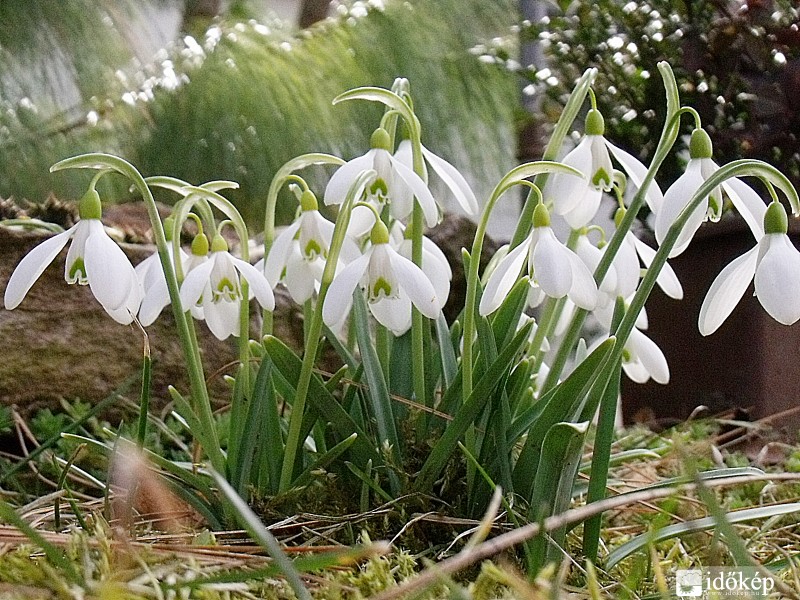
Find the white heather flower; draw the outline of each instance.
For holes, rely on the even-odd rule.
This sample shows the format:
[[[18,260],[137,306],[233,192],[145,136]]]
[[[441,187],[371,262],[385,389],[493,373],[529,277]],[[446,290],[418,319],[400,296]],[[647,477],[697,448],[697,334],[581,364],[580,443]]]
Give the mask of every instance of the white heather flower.
[[[280,280],[285,284],[294,301],[301,305],[308,300],[319,287],[327,258],[335,226],[318,212],[316,199],[311,191],[305,191],[301,198],[301,214],[294,222],[283,230],[273,243],[267,256],[254,266],[263,273],[273,289]],[[354,261],[360,254],[356,245],[351,239],[345,237],[340,252],[340,264]]]
[[[383,223],[377,222],[371,234],[371,245],[363,255],[343,268],[330,285],[323,306],[323,320],[331,328],[343,322],[352,305],[353,292],[359,284],[366,288],[369,308],[376,320],[398,336],[410,329],[412,304],[426,317],[434,319],[439,315],[442,305],[431,282],[422,270],[391,247],[388,231]]]
[[[756,297],[769,315],[784,325],[791,325],[800,319],[800,254],[786,234],[788,226],[785,210],[779,202],[772,202],[768,208],[764,218],[765,233],[754,248],[735,259],[721,271],[712,284],[701,308],[698,324],[701,335],[709,335],[718,329],[733,310],[753,279]]]
[[[231,255],[224,239],[218,233],[212,241],[210,258],[189,272],[181,285],[180,294],[182,304],[187,308],[200,304],[203,309],[203,317],[211,332],[220,340],[239,335],[239,316],[243,298],[240,277],[247,281],[250,291],[262,307],[268,310],[273,310],[275,305],[272,289],[263,274],[248,263]]]
[[[588,310],[594,309],[598,300],[598,290],[592,275],[588,268],[578,256],[559,241],[549,225],[550,219],[546,207],[542,204],[538,204],[534,212],[534,226],[528,238],[501,259],[489,277],[484,290],[479,309],[480,314],[484,316],[494,312],[501,304],[519,277],[523,267],[526,263],[532,287],[539,287],[545,295],[554,298],[568,297],[575,305]]]
[[[422,146],[422,155],[427,162],[451,192],[461,208],[469,215],[476,215],[479,211],[478,200],[464,177],[453,165]],[[413,161],[412,145],[410,140],[402,140],[393,156],[398,160],[412,169]],[[408,195],[412,194],[412,189],[406,188],[400,192]],[[410,203],[410,197],[402,202]]]
[[[698,128],[693,131],[690,143],[690,158],[685,171],[670,187],[665,194],[661,207],[656,211],[655,224],[655,232],[657,243],[662,244],[669,229],[700,187],[719,167],[712,159],[712,146],[710,138],[706,132]],[[729,178],[721,186],[736,209],[746,222],[757,239],[763,235],[762,223],[766,209],[765,204],[754,190],[737,178]],[[717,187],[692,213],[681,231],[675,244],[670,253],[671,258],[683,252],[688,246],[697,230],[706,219],[717,220],[721,217],[723,203],[721,190]]]
[[[389,134],[383,129],[379,128],[373,134],[371,140],[371,148],[367,153],[348,162],[338,168],[329,181],[325,191],[325,201],[327,205],[343,203],[349,190],[360,173],[373,169],[378,174],[375,180],[366,190],[366,200],[376,203],[379,209],[385,204],[389,205],[391,214],[395,219],[404,220],[409,216],[413,209],[412,197],[404,191],[410,189],[419,202],[428,227],[432,227],[437,223],[439,216],[437,205],[425,182],[412,170],[391,154],[389,147]]]
[[[96,191],[92,187],[84,196],[79,205],[80,221],[71,228],[48,239],[37,246],[22,259],[10,277],[4,296],[5,307],[9,310],[16,308],[39,277],[65,246],[72,239],[66,260],[65,279],[70,284],[89,285],[94,296],[113,319],[122,324],[130,324],[139,308],[142,292],[134,268],[122,250],[107,234],[100,219],[102,206]]]
[[[550,176],[543,192],[546,201],[552,200],[554,212],[562,216],[573,229],[585,226],[593,219],[599,207],[603,192],[611,189],[613,181],[613,169],[610,154],[618,161],[634,186],[640,187],[648,170],[639,160],[606,140],[604,136],[604,123],[602,115],[595,109],[591,109],[587,115],[585,123],[585,134],[577,146],[564,157],[561,162],[574,168],[584,174],[585,178],[562,173],[557,173]],[[646,198],[649,207],[656,212],[662,200],[662,194],[656,183],[651,181],[647,191]]]

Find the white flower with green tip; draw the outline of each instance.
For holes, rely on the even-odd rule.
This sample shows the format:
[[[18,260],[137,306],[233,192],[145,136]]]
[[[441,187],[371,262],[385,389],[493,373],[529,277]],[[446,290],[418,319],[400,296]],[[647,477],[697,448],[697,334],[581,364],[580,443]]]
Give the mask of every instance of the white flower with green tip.
[[[371,136],[371,149],[365,154],[349,161],[336,170],[327,185],[324,200],[327,205],[343,203],[357,176],[366,170],[376,170],[377,176],[374,181],[366,190],[366,201],[375,203],[379,208],[388,203],[392,217],[403,221],[413,212],[413,197],[403,190],[410,190],[420,204],[427,226],[432,227],[438,222],[439,212],[435,201],[425,182],[411,169],[393,156],[390,150],[390,140],[388,132],[379,127]]]
[[[534,226],[529,236],[497,263],[486,284],[479,308],[480,315],[486,316],[498,309],[518,279],[526,264],[532,287],[539,288],[547,297],[560,298],[566,296],[579,307],[588,310],[594,309],[598,300],[598,290],[590,270],[577,255],[558,240],[550,226],[550,218],[547,209],[543,204],[538,204],[534,212]]]
[[[366,289],[369,309],[377,321],[397,335],[401,335],[410,328],[412,303],[426,318],[435,319],[440,314],[442,306],[432,283],[419,267],[392,248],[388,231],[383,222],[377,222],[371,233],[371,245],[363,255],[343,268],[334,278],[329,287],[322,309],[323,321],[333,329],[343,322],[351,308],[354,290],[360,285]]]
[[[692,134],[690,144],[690,157],[685,171],[667,190],[660,208],[655,211],[655,233],[658,244],[662,244],[669,229],[703,183],[720,168],[712,159],[712,143],[707,133],[698,127]],[[753,189],[737,178],[730,178],[723,182],[721,188],[715,188],[691,214],[670,253],[670,258],[679,255],[687,248],[699,227],[707,219],[714,221],[721,217],[723,205],[722,191],[724,191],[758,240],[763,234],[762,224],[767,206]]]
[[[123,251],[107,234],[100,219],[102,214],[100,197],[92,187],[86,192],[79,205],[80,220],[71,228],[48,239],[37,246],[22,259],[10,277],[4,296],[5,307],[9,310],[16,308],[44,271],[71,239],[71,244],[66,258],[65,279],[69,284],[89,285],[92,293],[107,313],[116,321],[122,324],[131,324],[140,304],[142,295],[141,287],[133,266]]]
[[[310,299],[315,291],[319,288],[333,235],[334,225],[319,213],[316,198],[312,192],[306,190],[301,197],[301,214],[294,222],[283,230],[273,243],[267,256],[254,266],[263,273],[273,289],[280,281],[284,283],[294,301],[301,304]],[[345,237],[340,252],[340,264],[345,264],[357,258],[360,254],[356,245],[350,238]]]
[[[573,229],[584,227],[593,219],[600,205],[603,192],[611,189],[613,182],[613,170],[611,155],[620,163],[634,187],[640,187],[648,169],[637,159],[604,138],[604,119],[599,111],[592,109],[587,115],[585,122],[585,134],[576,147],[560,161],[584,174],[585,178],[563,173],[556,173],[550,176],[543,192],[546,201],[552,201],[554,213],[562,216]],[[650,182],[645,199],[654,213],[661,204],[662,196],[660,189],[655,182]]]
[[[274,310],[275,302],[272,290],[264,275],[247,262],[231,255],[228,251],[228,246],[223,237],[218,234],[213,237],[211,245],[211,253],[208,260],[199,265],[188,273],[180,288],[180,296],[183,306],[187,308],[200,304],[203,309],[203,317],[211,332],[220,340],[239,335],[239,318],[243,297],[241,283],[242,278],[247,281],[250,291],[262,307],[268,310]]]
[[[787,235],[788,221],[785,210],[779,202],[771,202],[764,217],[764,232],[756,246],[734,260],[722,270],[712,284],[703,302],[698,321],[700,333],[705,336],[717,330],[734,309],[753,280],[755,295],[768,314],[783,325],[792,325],[800,319],[800,254]]]

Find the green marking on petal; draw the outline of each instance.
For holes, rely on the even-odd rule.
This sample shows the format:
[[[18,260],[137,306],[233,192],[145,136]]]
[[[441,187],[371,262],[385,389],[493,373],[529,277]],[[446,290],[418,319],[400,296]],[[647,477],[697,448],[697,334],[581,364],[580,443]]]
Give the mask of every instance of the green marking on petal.
[[[384,297],[392,297],[392,286],[385,278],[379,277],[374,283],[370,295],[370,301],[376,301]]]
[[[379,197],[384,198],[388,196],[388,187],[385,181],[381,178],[377,178],[372,184],[369,189],[370,195]]]
[[[215,292],[215,300],[222,298],[231,301],[236,300],[239,296],[237,288],[234,282],[227,278],[222,278],[218,283]]]
[[[622,358],[623,362],[627,363],[631,362],[632,358],[632,356],[629,350],[625,349],[623,351]]]
[[[310,239],[303,250],[304,256],[307,260],[313,260],[319,256],[324,256],[325,252],[318,242],[314,239]]]
[[[607,173],[605,169],[599,168],[595,173],[592,179],[592,184],[597,187],[605,188],[611,186],[611,176]]]
[[[81,285],[87,285],[88,281],[83,257],[79,257],[71,264],[68,274],[67,283],[72,284],[77,283]]]

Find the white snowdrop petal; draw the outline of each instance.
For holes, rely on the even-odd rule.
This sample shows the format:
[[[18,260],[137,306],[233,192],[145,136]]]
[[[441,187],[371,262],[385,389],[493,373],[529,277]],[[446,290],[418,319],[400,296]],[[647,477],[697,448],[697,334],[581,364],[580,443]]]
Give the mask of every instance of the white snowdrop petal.
[[[569,250],[558,241],[549,226],[538,228],[540,236],[533,250],[533,276],[536,282],[549,297],[560,298],[566,295],[572,286],[572,270],[570,266]]]
[[[420,205],[428,227],[432,227],[437,224],[439,217],[438,208],[434,199],[430,191],[424,181],[412,170],[400,162],[392,158],[392,165],[394,172],[412,191]],[[398,218],[402,219],[408,216],[408,213],[401,215],[394,215]],[[392,203],[393,208],[396,205]]]
[[[606,146],[614,157],[622,166],[632,184],[638,189],[640,189],[647,173],[647,167],[631,154],[616,146],[607,140],[605,140]],[[654,179],[649,185],[646,194],[645,199],[651,211],[657,214],[660,210],[663,199],[663,193]]]
[[[694,194],[703,182],[701,171],[701,162],[697,160],[690,160],[684,173],[670,187],[665,194],[661,209],[656,215],[655,224],[655,233],[658,244],[662,244],[668,231],[679,215],[688,204]],[[689,244],[696,231],[705,218],[707,207],[707,201],[703,201],[695,210],[682,230],[675,245],[670,254],[670,258],[679,255]]]
[[[425,274],[427,278],[433,285],[437,299],[438,299],[441,307],[446,303],[449,296],[450,286],[452,275],[449,266],[446,262],[442,263],[439,258],[423,248],[422,270]]]
[[[759,301],[770,316],[784,325],[791,325],[800,319],[800,254],[792,244],[786,234],[766,234],[762,241],[764,247],[760,252],[755,274],[755,292]]]
[[[351,211],[347,229],[347,236],[357,239],[361,238],[369,234],[375,223],[375,216],[372,210],[365,206],[355,206]]]
[[[633,382],[643,384],[650,380],[650,374],[641,362],[637,360],[637,361],[622,362],[622,366],[623,370],[628,378]]]
[[[249,263],[241,259],[231,256],[232,262],[241,275],[247,282],[249,287],[249,291],[253,294],[261,306],[268,310],[274,310],[275,306],[275,299],[271,288],[265,277]]]
[[[740,214],[752,231],[756,240],[760,239],[764,235],[763,224],[764,218],[766,211],[766,205],[757,192],[744,182],[736,178],[730,178],[723,183],[722,186],[739,214]]]
[[[613,260],[613,264],[617,272],[617,286],[616,295],[626,298],[633,294],[638,287],[640,275],[640,265],[635,246],[632,241],[633,234],[629,232],[625,238]]]
[[[289,255],[295,242],[295,236],[300,227],[300,220],[298,219],[283,230],[274,240],[264,261],[262,271],[270,285],[274,288],[280,280]]]
[[[451,191],[459,204],[468,215],[476,215],[479,210],[478,202],[476,197],[463,175],[451,164],[427,149],[423,146],[422,151],[423,155],[435,172],[438,175]]]
[[[334,326],[342,321],[351,307],[353,292],[363,277],[369,263],[372,249],[345,267],[333,280],[328,289],[324,302],[322,311],[323,321],[329,326]]]
[[[699,330],[702,335],[707,336],[717,330],[734,309],[745,292],[754,276],[758,255],[758,247],[756,246],[727,265],[714,280],[704,300],[699,314],[698,323]]]
[[[431,319],[437,318],[442,308],[433,285],[425,274],[422,269],[387,245],[387,252],[391,267],[394,271],[401,287],[410,300],[422,314]]]
[[[643,333],[637,330],[632,330],[628,343],[634,348],[634,353],[644,368],[657,383],[663,384],[667,384],[670,378],[668,364],[663,353],[656,343]]]
[[[388,328],[394,335],[399,336],[406,332],[411,326],[411,300],[405,294],[401,293],[397,298],[382,298],[378,301],[369,303],[369,308],[373,315],[380,324]]]
[[[665,263],[657,278],[656,283],[666,295],[674,299],[679,300],[683,299],[683,291],[682,286],[677,276],[671,266],[667,263]],[[633,239],[637,253],[645,267],[649,268],[656,253],[656,251],[640,240],[634,234]]]
[[[521,271],[526,259],[530,244],[530,238],[526,238],[526,240],[502,258],[491,273],[485,286],[479,307],[480,316],[486,316],[498,309],[515,283],[519,279]]]
[[[204,297],[203,301],[204,319],[209,329],[215,337],[221,340],[225,340],[232,335],[238,337],[239,333],[240,301],[227,301],[221,299],[215,302]]]
[[[373,168],[375,150],[371,150],[359,157],[354,158],[338,168],[331,177],[326,187],[324,194],[324,201],[325,205],[342,204],[345,200],[348,192],[359,174],[365,171]]]
[[[293,300],[298,304],[302,304],[311,298],[315,290],[316,281],[308,263],[298,252],[290,255],[286,265],[286,276],[284,282]]]
[[[187,310],[197,304],[209,285],[211,272],[216,261],[212,258],[201,263],[192,269],[186,276],[180,288],[180,298],[183,309]]]
[[[61,251],[67,243],[75,230],[76,226],[47,239],[32,249],[29,253],[24,256],[13,272],[8,282],[4,296],[4,304],[6,309],[11,310],[17,307],[34,284],[49,265]]]
[[[84,259],[85,263],[87,276],[92,293],[103,306],[115,311],[128,301],[128,294],[138,293],[138,280],[133,267],[123,251],[105,232],[101,223],[97,221],[92,223],[92,228],[87,239]]]
[[[156,280],[145,292],[139,311],[138,318],[142,326],[146,327],[152,324],[163,310],[169,303],[169,294],[166,280],[163,276],[160,280]]]
[[[569,299],[577,306],[586,310],[593,310],[597,304],[598,296],[598,290],[592,274],[585,265],[575,253],[567,249],[567,255],[572,273],[572,283],[568,295]]]
[[[571,210],[563,214],[565,221],[569,224],[572,229],[579,229],[589,224],[596,215],[601,203],[603,193],[601,189],[589,188],[584,194],[582,200]]]
[[[562,163],[572,167],[584,174],[584,177],[562,173],[551,174],[543,191],[544,201],[553,201],[553,209],[556,214],[562,215],[574,209],[582,200],[590,185],[588,179],[592,167],[591,142],[589,136],[584,136],[577,146],[562,159]]]

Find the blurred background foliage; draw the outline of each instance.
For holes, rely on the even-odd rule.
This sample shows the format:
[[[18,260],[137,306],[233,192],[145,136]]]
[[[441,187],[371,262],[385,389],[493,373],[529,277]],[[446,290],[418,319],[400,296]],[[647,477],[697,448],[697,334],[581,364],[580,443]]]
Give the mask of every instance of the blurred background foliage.
[[[513,1],[417,0],[413,2],[358,2],[334,7],[331,17],[303,31],[269,13],[269,2],[206,3],[195,0],[74,0],[62,3],[34,0],[23,2],[0,1],[0,196],[39,202],[51,192],[68,199],[80,196],[86,183],[80,177],[48,174],[49,165],[66,156],[86,151],[112,151],[130,160],[146,175],[167,174],[195,183],[222,178],[237,180],[242,187],[231,196],[254,226],[260,225],[267,188],[275,170],[292,157],[305,152],[331,152],[348,159],[364,152],[381,115],[380,107],[361,102],[332,107],[331,100],[346,89],[363,85],[390,86],[396,76],[409,78],[426,145],[466,171],[478,194],[487,195],[494,182],[515,162],[514,118],[519,103],[515,78],[504,67],[491,64],[469,49],[508,32],[516,17]],[[113,198],[126,198],[126,188],[103,190]]]
[[[331,107],[331,100],[342,91],[358,85],[390,86],[397,75],[410,79],[426,145],[463,169],[481,199],[486,197],[496,181],[521,158],[535,159],[576,78],[590,65],[600,68],[596,88],[610,138],[646,161],[652,153],[663,122],[663,89],[654,65],[661,59],[672,63],[686,104],[696,107],[713,139],[718,162],[751,156],[773,162],[800,185],[800,36],[796,3],[791,0],[650,0],[643,2],[620,0],[377,0],[349,2],[303,1],[300,20],[308,24],[329,15],[305,29],[271,10],[284,3],[259,0],[70,0],[65,2],[0,0],[0,196],[41,203],[51,192],[67,200],[81,195],[86,182],[81,176],[49,175],[48,166],[64,157],[86,151],[110,151],[129,159],[147,175],[168,174],[196,183],[226,177],[242,184],[231,196],[256,228],[260,226],[263,202],[272,173],[287,160],[303,152],[326,151],[348,158],[363,153],[382,109],[364,101]],[[665,187],[680,173],[685,157],[675,156],[665,166],[659,179]],[[110,199],[128,199],[125,183],[108,177],[103,190]],[[321,170],[308,173],[318,192],[327,175]]]

